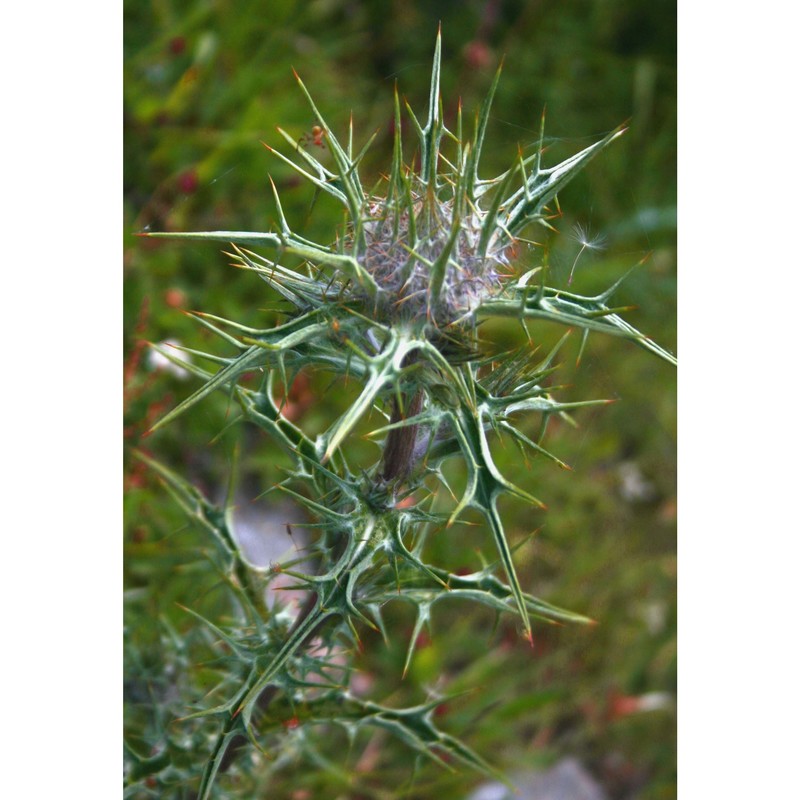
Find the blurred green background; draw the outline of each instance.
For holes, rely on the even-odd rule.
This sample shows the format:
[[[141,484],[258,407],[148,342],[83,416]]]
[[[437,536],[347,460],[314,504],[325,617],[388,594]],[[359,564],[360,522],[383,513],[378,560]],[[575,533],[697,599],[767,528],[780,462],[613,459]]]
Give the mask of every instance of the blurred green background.
[[[380,129],[362,172],[376,177],[389,166],[393,83],[420,114],[425,107],[435,35],[441,19],[443,43],[442,89],[446,121],[452,122],[459,96],[469,120],[505,56],[484,153],[482,176],[496,175],[536,145],[541,113],[546,108],[546,165],[576,151],[628,119],[631,129],[561,193],[557,237],[538,230],[531,235],[549,246],[553,282],[563,286],[580,246],[571,234],[577,224],[605,238],[605,248],[581,255],[571,288],[585,295],[602,290],[647,256],[619,290],[617,305],[635,305],[627,319],[674,353],[676,342],[676,10],[674,2],[583,0],[571,2],[448,2],[159,0],[124,4],[124,204],[126,683],[157,679],[169,666],[159,618],[188,640],[196,623],[176,606],[177,602],[214,617],[218,592],[202,557],[203,533],[189,526],[166,492],[129,453],[138,446],[197,482],[213,498],[225,484],[235,442],[241,444],[243,481],[251,498],[280,478],[281,461],[269,444],[238,426],[226,427],[231,412],[222,396],[150,438],[141,438],[157,416],[190,392],[193,382],[154,368],[142,343],[177,340],[189,346],[217,348],[180,309],[196,309],[257,325],[274,299],[254,276],[231,269],[219,247],[146,241],[133,235],[140,230],[269,230],[276,216],[267,176],[275,179],[291,226],[310,239],[330,241],[341,219],[338,210],[265,150],[260,141],[281,148],[277,124],[298,139],[316,124],[291,74],[296,68],[337,134],[344,131],[352,111],[358,143]],[[669,798],[676,793],[676,375],[674,369],[627,342],[592,336],[577,367],[578,335],[572,335],[558,377],[563,399],[613,398],[616,403],[575,414],[578,427],[552,426],[547,446],[575,469],[567,474],[547,462],[521,463],[516,449],[498,447],[498,463],[550,507],[543,513],[509,503],[501,507],[514,543],[538,531],[516,554],[521,581],[532,593],[598,620],[594,627],[537,627],[532,652],[508,621],[494,629],[493,619],[469,608],[442,606],[406,680],[400,678],[411,619],[402,606],[389,611],[399,633],[389,646],[367,634],[357,665],[372,698],[394,704],[419,702],[435,690],[472,692],[449,705],[440,725],[463,738],[486,759],[512,772],[545,766],[565,755],[577,756],[612,798]],[[340,766],[358,776],[296,763],[286,765],[269,797],[389,797],[407,782],[415,762],[401,744],[388,739],[356,745]],[[479,551],[493,559],[490,543],[481,530],[461,525],[435,536],[432,557],[455,568],[479,566]],[[463,798],[482,777],[466,773],[454,775],[421,765],[410,797]],[[127,692],[126,735],[142,747],[156,747],[161,724],[143,698]],[[323,380],[296,400],[308,426],[324,425],[326,408],[308,399],[327,390]],[[484,332],[499,350],[519,343],[519,330],[498,324]],[[533,340],[545,348],[563,332],[532,325]],[[536,265],[539,253],[523,253],[521,269]],[[328,393],[325,403],[346,402]]]

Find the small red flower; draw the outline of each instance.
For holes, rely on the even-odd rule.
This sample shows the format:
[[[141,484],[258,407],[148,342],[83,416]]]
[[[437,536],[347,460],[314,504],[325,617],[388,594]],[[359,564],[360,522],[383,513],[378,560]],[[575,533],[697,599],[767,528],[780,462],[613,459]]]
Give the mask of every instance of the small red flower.
[[[199,180],[196,171],[192,169],[190,169],[181,174],[178,178],[178,187],[180,191],[186,194],[191,194],[195,192],[199,185]]]
[[[177,56],[184,52],[186,45],[186,41],[184,37],[180,36],[176,36],[169,41],[168,48],[171,55]]]
[[[172,308],[181,308],[185,306],[187,299],[185,293],[179,288],[172,287],[165,292],[164,299],[167,305]]]

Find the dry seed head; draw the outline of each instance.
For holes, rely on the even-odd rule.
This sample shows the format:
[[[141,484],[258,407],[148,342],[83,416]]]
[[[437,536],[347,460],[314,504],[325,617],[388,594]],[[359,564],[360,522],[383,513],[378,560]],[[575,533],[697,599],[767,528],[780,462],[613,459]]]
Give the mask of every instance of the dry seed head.
[[[379,287],[378,310],[387,322],[402,320],[434,320],[437,325],[446,325],[478,308],[482,301],[498,293],[501,288],[501,268],[508,265],[503,249],[482,255],[480,249],[482,214],[475,207],[462,219],[455,214],[453,201],[426,197],[424,186],[419,186],[413,197],[412,210],[384,198],[372,198],[367,205],[369,216],[364,225],[366,247],[360,262]],[[454,241],[445,269],[441,288],[438,297],[431,296],[431,265],[441,257],[453,237]]]

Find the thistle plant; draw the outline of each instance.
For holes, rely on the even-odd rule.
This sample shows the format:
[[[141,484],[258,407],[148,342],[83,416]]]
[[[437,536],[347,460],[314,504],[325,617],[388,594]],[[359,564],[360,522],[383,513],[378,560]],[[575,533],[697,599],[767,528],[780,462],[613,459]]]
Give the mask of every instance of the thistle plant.
[[[350,667],[340,659],[343,646],[357,643],[364,626],[389,636],[382,610],[392,599],[408,602],[416,614],[405,662],[409,667],[418,637],[440,599],[477,603],[517,619],[521,635],[532,641],[533,623],[587,621],[585,617],[552,605],[526,591],[517,576],[508,535],[498,510],[498,499],[507,494],[541,508],[542,501],[500,471],[491,453],[494,436],[505,433],[525,452],[566,466],[543,445],[549,419],[606,400],[560,401],[550,383],[560,344],[544,355],[535,348],[527,322],[539,320],[582,331],[583,342],[592,331],[621,337],[674,364],[673,356],[625,322],[610,302],[618,284],[590,298],[550,286],[547,262],[519,274],[513,253],[534,225],[550,227],[560,189],[625,130],[620,128],[555,166],[545,166],[544,122],[533,154],[519,153],[502,175],[482,178],[480,164],[499,68],[467,136],[459,107],[452,131],[445,126],[440,91],[441,38],[437,37],[425,123],[406,105],[407,121],[417,146],[410,164],[404,155],[402,105],[395,90],[393,155],[389,171],[368,188],[359,166],[375,135],[356,151],[352,123],[341,141],[297,75],[297,82],[315,117],[315,138],[330,153],[331,167],[280,128],[290,154],[266,147],[313,186],[341,203],[346,220],[331,244],[311,241],[292,230],[273,183],[279,223],[276,231],[146,234],[227,244],[234,265],[254,273],[282,298],[284,312],[275,325],[264,328],[195,311],[192,316],[231,348],[231,356],[188,351],[194,358],[187,366],[203,384],[155,425],[156,431],[218,390],[231,395],[243,418],[258,427],[291,458],[292,471],[275,487],[305,508],[314,536],[310,552],[265,574],[250,569],[243,558],[227,513],[166,467],[142,455],[189,514],[203,526],[216,544],[214,563],[231,594],[239,624],[224,630],[207,620],[199,621],[225,649],[223,676],[206,706],[184,717],[188,731],[195,720],[210,716],[217,726],[211,737],[173,746],[184,753],[207,749],[198,796],[210,798],[222,772],[268,771],[282,761],[271,732],[279,728],[277,707],[291,708],[305,729],[338,725],[352,735],[369,726],[393,733],[411,748],[445,766],[454,761],[491,773],[493,768],[465,744],[438,729],[432,713],[442,698],[411,708],[391,708],[360,697],[349,685]],[[296,374],[320,369],[358,385],[357,398],[321,433],[314,436],[284,416],[282,402]],[[496,545],[496,560],[471,574],[456,574],[428,560],[426,544],[433,531],[450,529],[470,508],[481,516]],[[520,321],[529,344],[498,357],[479,336],[480,322],[496,316]],[[264,588],[280,572],[307,598],[294,617],[289,606],[264,604]],[[345,445],[373,419],[383,420],[367,436],[379,445],[377,459],[369,466],[352,464]],[[167,774],[169,758],[158,762],[130,753],[130,783]],[[467,479],[445,511],[436,498],[452,493],[442,468],[449,459],[461,460]],[[520,427],[533,414],[539,419],[538,435],[531,439]],[[246,747],[267,758],[243,758]]]

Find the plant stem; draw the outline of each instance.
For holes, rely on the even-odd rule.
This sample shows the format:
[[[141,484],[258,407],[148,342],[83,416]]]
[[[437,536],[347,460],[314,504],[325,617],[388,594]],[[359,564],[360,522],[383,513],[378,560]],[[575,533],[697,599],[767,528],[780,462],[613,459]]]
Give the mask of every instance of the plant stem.
[[[247,737],[242,735],[232,738],[228,745],[219,767],[219,773],[226,772],[234,762],[239,750],[248,743]],[[288,641],[314,610],[317,602],[317,596],[316,592],[310,592],[306,598],[297,617],[293,623],[286,637]],[[268,685],[258,698],[257,705],[261,712],[265,712],[278,692],[278,688],[274,685]],[[298,647],[304,647],[316,635],[319,630],[331,617],[325,617],[320,623],[311,630]]]
[[[384,446],[382,477],[385,482],[394,481],[403,482],[409,475],[413,467],[413,458],[419,425],[410,425],[390,430]],[[421,411],[423,398],[423,389],[417,388],[412,395],[404,395],[402,404],[397,396],[393,401],[393,408],[390,423],[395,424],[415,416]],[[404,368],[414,363],[418,359],[415,351],[408,354],[403,361]]]

